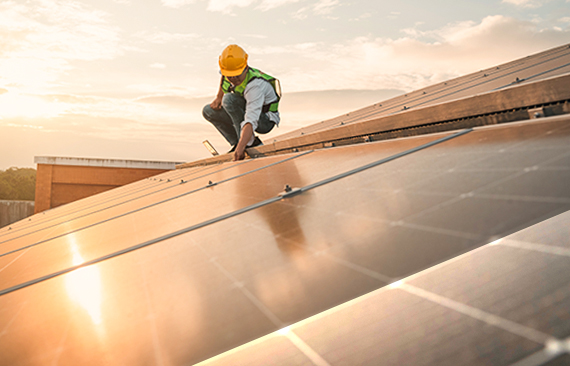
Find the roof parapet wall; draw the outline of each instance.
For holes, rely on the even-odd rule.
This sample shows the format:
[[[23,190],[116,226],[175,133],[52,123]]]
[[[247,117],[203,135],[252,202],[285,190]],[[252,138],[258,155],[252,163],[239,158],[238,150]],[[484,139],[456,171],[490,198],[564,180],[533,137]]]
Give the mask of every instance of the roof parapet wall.
[[[34,164],[56,165],[79,166],[99,167],[120,168],[154,169],[167,170],[175,169],[176,165],[181,164],[180,162],[154,161],[133,160],[115,159],[80,158],[74,157],[58,157],[40,156],[34,158]]]

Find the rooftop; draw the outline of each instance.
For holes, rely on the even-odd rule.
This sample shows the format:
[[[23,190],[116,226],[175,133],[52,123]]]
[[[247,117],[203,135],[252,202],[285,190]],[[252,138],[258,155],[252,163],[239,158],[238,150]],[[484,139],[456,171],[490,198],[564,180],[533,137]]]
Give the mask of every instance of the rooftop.
[[[570,225],[570,47],[566,45],[396,98],[277,138],[261,147],[248,149],[251,159],[231,163],[229,154],[179,165],[178,169],[38,214],[0,230],[0,353],[5,364],[107,364],[306,365],[403,364],[426,365],[552,365],[570,362],[570,237],[567,230]]]

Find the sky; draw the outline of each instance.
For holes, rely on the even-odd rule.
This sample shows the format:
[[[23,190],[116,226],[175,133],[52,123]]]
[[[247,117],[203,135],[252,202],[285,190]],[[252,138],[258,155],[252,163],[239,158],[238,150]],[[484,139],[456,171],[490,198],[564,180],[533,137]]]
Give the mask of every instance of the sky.
[[[201,141],[208,139],[222,153],[230,147],[201,114],[202,107],[213,100],[219,84],[218,56],[227,45],[237,43],[248,52],[250,65],[278,78],[282,84],[281,125],[261,139],[269,140],[275,136],[373,104],[404,93],[565,44],[570,43],[570,0],[429,0],[97,0],[0,0],[0,171],[12,167],[34,167],[34,156],[56,156],[186,162],[210,156]]]

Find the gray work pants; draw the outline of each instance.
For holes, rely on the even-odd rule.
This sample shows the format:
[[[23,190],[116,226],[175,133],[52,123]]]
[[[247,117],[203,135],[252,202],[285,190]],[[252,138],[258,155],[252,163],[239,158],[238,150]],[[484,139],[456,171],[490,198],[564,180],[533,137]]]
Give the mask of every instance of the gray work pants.
[[[241,124],[244,120],[246,102],[244,98],[232,93],[228,93],[223,96],[221,109],[217,110],[212,109],[209,104],[204,107],[202,113],[205,119],[214,125],[231,146],[235,146],[239,140],[241,132]],[[266,113],[261,112],[256,132],[263,134],[270,132],[275,125],[268,117]]]

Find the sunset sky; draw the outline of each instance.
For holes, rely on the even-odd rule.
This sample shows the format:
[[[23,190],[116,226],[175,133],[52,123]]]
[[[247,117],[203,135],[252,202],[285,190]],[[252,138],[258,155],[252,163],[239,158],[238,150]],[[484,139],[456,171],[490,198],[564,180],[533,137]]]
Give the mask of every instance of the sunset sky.
[[[281,79],[284,95],[281,105],[282,124],[262,140],[416,89],[570,42],[570,0],[472,0],[466,1],[420,0],[61,0],[0,0],[0,171],[12,166],[34,167],[33,156],[56,156],[181,161],[190,161],[210,155],[201,143],[207,138],[223,153],[230,147],[201,116],[202,106],[212,100],[217,90],[219,78],[217,59],[223,47],[236,42],[249,52],[249,64]]]

